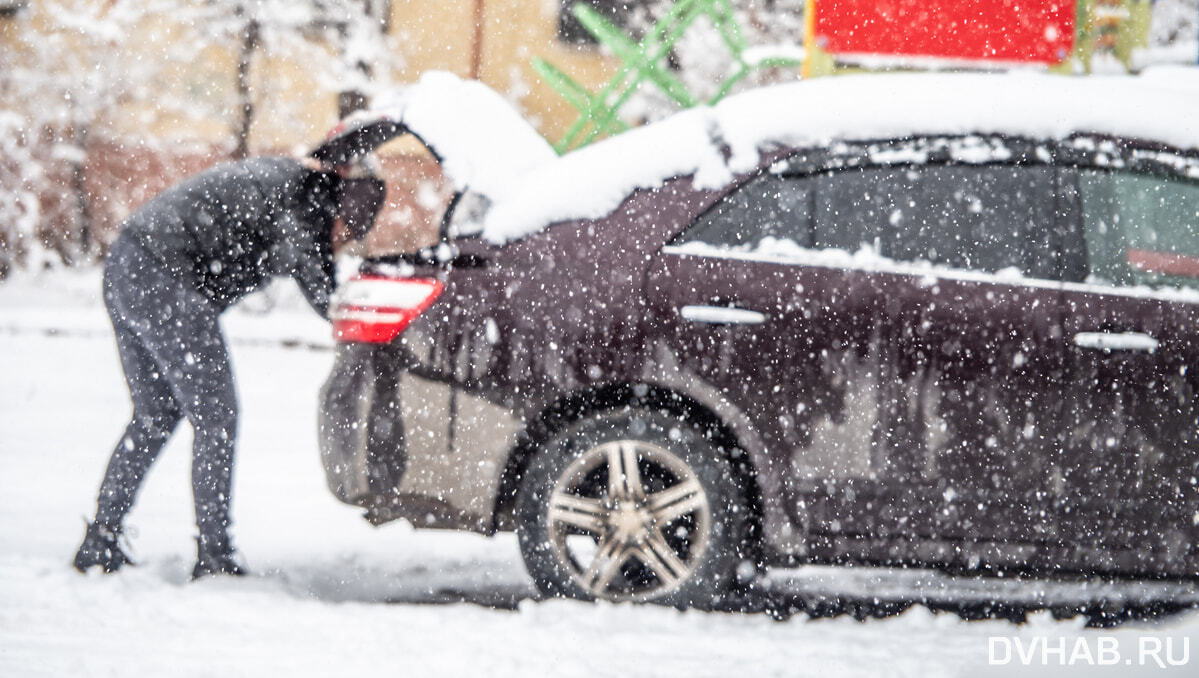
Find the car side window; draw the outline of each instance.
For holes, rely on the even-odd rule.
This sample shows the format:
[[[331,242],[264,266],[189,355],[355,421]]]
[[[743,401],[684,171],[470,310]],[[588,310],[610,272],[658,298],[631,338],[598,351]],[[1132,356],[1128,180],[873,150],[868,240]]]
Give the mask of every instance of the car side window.
[[[892,260],[926,262],[949,268],[995,272],[1013,268],[1030,277],[1055,278],[1058,265],[1050,237],[1054,221],[1054,170],[1047,167],[950,165],[925,165],[841,170],[821,175],[816,186],[815,246],[855,251],[865,246]]]
[[[752,178],[726,196],[698,218],[693,226],[676,239],[675,244],[698,242],[723,248],[754,250],[769,239],[795,242],[799,247],[809,247],[811,238],[810,214],[811,194],[810,181],[806,178],[775,175],[767,172]]]
[[[1083,170],[1079,177],[1088,264],[1088,282],[1118,286],[1138,285],[1199,287],[1199,185],[1181,180],[1114,171]]]
[[[894,179],[894,170],[870,168],[829,172],[818,176],[816,182],[814,247],[820,249],[838,249],[853,252],[865,247],[881,250],[881,238],[893,204],[903,199],[904,190]]]

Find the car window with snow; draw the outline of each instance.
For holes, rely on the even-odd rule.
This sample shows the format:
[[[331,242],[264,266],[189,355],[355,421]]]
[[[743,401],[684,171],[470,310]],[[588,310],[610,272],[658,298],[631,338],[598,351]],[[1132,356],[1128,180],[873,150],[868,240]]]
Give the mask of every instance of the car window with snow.
[[[811,182],[808,178],[786,177],[765,173],[751,179],[698,218],[694,227],[685,233],[677,243],[699,242],[728,247],[757,246],[766,238],[792,241],[804,246],[810,245],[810,212]]]
[[[919,261],[954,269],[994,272],[1013,268],[1031,277],[1052,278],[1055,261],[1048,237],[1053,223],[1053,169],[1040,167],[930,165],[841,171],[823,175],[818,183],[816,213],[817,246],[855,251],[864,246],[875,246],[882,256],[899,261]]]
[[[1030,278],[1057,278],[1057,257],[1050,238],[1054,223],[1054,170],[1048,167],[921,165],[839,170],[806,177],[761,175],[744,184],[703,215],[674,244],[698,244],[746,253],[801,256],[804,250],[868,251],[892,261],[928,263],[942,268],[993,273],[1014,270]]]
[[[1091,282],[1119,286],[1149,285],[1156,286],[1199,287],[1199,185],[1179,180],[1125,172],[1085,171],[1080,174],[1080,186],[1083,204],[1083,217]]]

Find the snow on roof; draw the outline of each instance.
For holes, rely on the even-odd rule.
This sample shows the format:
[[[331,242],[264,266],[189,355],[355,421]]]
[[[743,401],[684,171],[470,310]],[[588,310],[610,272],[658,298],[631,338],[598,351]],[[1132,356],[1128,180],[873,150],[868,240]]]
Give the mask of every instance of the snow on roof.
[[[769,144],[821,145],[836,141],[870,140],[925,134],[995,133],[1041,138],[1062,138],[1080,132],[1111,135],[1164,143],[1182,149],[1199,149],[1199,68],[1174,68],[1133,76],[1068,77],[1026,72],[1003,74],[876,74],[833,77],[759,89],[730,97],[716,106],[692,109],[556,158],[526,164],[528,171],[499,191],[484,191],[493,201],[482,231],[487,240],[499,243],[521,238],[560,220],[601,217],[612,211],[635,189],[655,186],[669,177],[694,174],[697,185],[715,188],[759,163],[759,150]],[[481,159],[480,150],[462,143],[459,148]],[[726,161],[718,150],[722,141],[733,151]],[[517,144],[509,144],[510,152],[521,152]],[[460,118],[446,125],[464,124]]]
[[[402,124],[414,132],[441,157],[443,169],[458,189],[468,187],[493,199],[515,192],[514,183],[531,168],[555,159],[556,155],[546,140],[499,94],[478,81],[465,80],[446,72],[433,71],[425,73],[417,83],[380,97],[370,111],[352,117],[348,122],[386,118]]]
[[[716,108],[721,127],[734,153],[732,164],[739,169],[747,169],[757,162],[757,148],[766,140],[791,144],[820,143],[835,139],[862,140],[921,134],[996,133],[1027,137],[1062,138],[1081,131],[1163,142],[1181,148],[1199,148],[1199,90],[1156,78],[1124,77],[1067,77],[1017,72],[1006,74],[946,74],[868,75],[821,79],[789,86],[752,91],[726,101]]]

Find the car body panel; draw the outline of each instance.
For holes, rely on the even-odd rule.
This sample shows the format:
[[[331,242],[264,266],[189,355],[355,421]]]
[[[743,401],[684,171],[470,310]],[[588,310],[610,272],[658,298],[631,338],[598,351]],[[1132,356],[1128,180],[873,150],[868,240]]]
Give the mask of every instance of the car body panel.
[[[852,276],[836,271],[814,271],[786,265],[664,252],[655,263],[647,283],[653,322],[665,337],[674,361],[700,382],[711,384],[723,403],[716,411],[723,415],[729,406],[745,414],[763,449],[750,451],[763,497],[777,497],[780,505],[766,516],[789,521],[781,525],[766,519],[767,532],[776,537],[797,535],[809,528],[807,519],[789,499],[796,453],[802,448],[812,421],[840,419],[843,400],[833,382],[838,376],[829,374],[815,357],[823,354],[834,364],[842,354],[857,355],[849,335],[856,334],[859,349],[869,337],[869,323],[862,322],[856,333],[848,329],[856,319],[869,318],[853,305],[868,297],[854,291]],[[695,304],[738,307],[765,314],[763,324],[739,325],[690,322],[679,314],[682,307]],[[845,427],[828,432],[827,468],[849,473],[868,467],[864,459],[853,460],[847,449],[869,451],[869,446],[844,445]],[[793,553],[804,553],[801,539],[798,544],[777,545]],[[821,329],[836,327],[847,330],[836,339]],[[849,419],[852,430],[864,422]],[[797,412],[796,405],[803,402],[806,406]]]
[[[1029,252],[991,252],[1005,260],[1022,261],[1022,270],[970,271],[968,276],[954,276],[954,264],[934,264],[927,270],[872,277],[876,330],[882,339],[879,389],[881,406],[878,448],[885,461],[879,465],[876,482],[858,490],[856,502],[839,507],[838,514],[880,517],[858,527],[857,534],[890,534],[927,539],[986,539],[1003,542],[1038,542],[1053,538],[1055,527],[1047,481],[1060,420],[1061,332],[1060,286],[1050,276],[1051,257],[1027,258],[1034,252],[1053,252],[1053,169],[1032,161],[1026,165],[938,166],[902,170],[906,174],[929,174],[928,181],[946,188],[945,199],[970,205],[961,211],[954,229],[976,229],[993,218],[970,224],[966,217],[991,211],[1023,212],[1023,224],[1014,219],[1009,227],[1022,229],[1017,240],[1030,243]],[[901,244],[912,250],[957,248],[927,225],[915,229],[922,236]],[[906,212],[912,195],[926,194],[930,186],[918,182],[891,190],[901,198],[893,201]],[[981,258],[988,255],[981,232],[961,249]],[[1019,176],[1020,188],[987,194],[987,184],[1007,181]],[[933,196],[922,195],[938,209],[943,205]],[[896,240],[907,226],[895,223]],[[919,215],[904,214],[904,220],[920,219]],[[897,242],[894,256],[905,256]]]

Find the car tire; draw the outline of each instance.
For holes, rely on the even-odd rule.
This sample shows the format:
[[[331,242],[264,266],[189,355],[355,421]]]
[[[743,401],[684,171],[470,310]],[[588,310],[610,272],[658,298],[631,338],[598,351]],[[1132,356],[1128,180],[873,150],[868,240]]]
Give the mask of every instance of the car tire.
[[[556,434],[536,451],[524,475],[517,505],[517,532],[524,561],[538,588],[546,595],[615,601],[654,602],[682,607],[714,607],[736,588],[739,571],[755,572],[749,547],[750,513],[727,456],[698,427],[677,418],[646,410],[628,410],[592,416]]]

